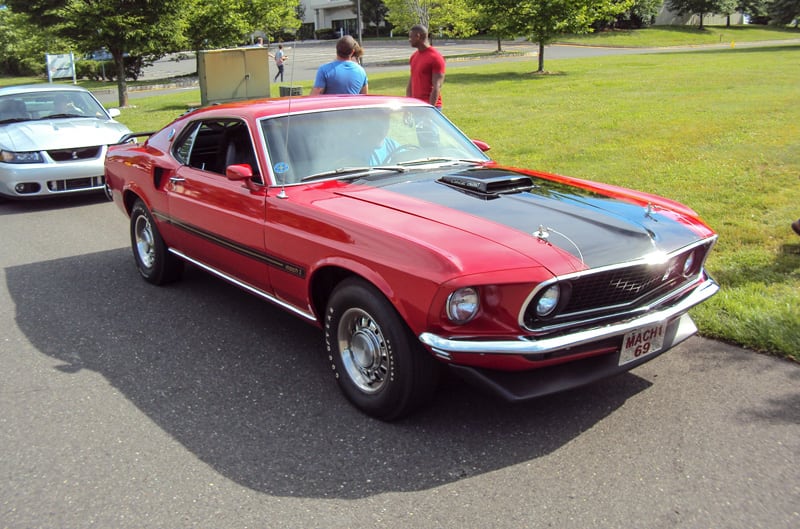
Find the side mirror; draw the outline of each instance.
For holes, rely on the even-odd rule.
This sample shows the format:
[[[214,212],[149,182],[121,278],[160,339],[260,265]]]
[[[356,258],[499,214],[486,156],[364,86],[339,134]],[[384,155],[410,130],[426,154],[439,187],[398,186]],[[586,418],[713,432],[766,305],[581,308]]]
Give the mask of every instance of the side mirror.
[[[121,115],[121,111],[117,108],[106,109],[108,113],[111,118],[115,118]]]
[[[248,164],[234,164],[226,167],[226,171],[225,174],[228,179],[234,181],[246,180],[253,177],[253,172],[251,166]]]
[[[480,140],[473,139],[472,141],[482,152],[486,152],[490,150],[490,145]]]

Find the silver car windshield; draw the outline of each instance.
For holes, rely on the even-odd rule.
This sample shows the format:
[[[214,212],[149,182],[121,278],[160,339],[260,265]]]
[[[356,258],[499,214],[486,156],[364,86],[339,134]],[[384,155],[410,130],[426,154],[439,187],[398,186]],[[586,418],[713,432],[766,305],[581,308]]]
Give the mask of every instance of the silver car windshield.
[[[0,96],[0,123],[16,122],[46,119],[77,118],[87,118],[110,119],[103,107],[88,93],[72,91],[54,91],[38,91]]]
[[[399,167],[411,168],[432,163],[483,162],[489,159],[469,139],[438,111],[431,107],[410,106],[397,109],[382,107],[355,108],[314,112],[266,119],[262,122],[263,134],[266,139],[272,172],[277,184],[283,185],[329,178],[348,177],[371,168],[390,174]]]

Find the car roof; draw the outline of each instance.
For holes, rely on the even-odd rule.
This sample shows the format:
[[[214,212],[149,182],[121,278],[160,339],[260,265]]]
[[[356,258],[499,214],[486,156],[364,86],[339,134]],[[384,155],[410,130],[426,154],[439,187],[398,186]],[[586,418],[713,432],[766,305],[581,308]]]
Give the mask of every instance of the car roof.
[[[85,92],[89,92],[85,88],[72,85],[68,85],[43,83],[41,84],[35,84],[23,85],[0,87],[0,96],[5,95],[11,95],[36,92],[49,92],[62,91]]]
[[[376,106],[394,108],[413,106],[430,106],[420,100],[411,98],[401,97],[370,95],[322,95],[320,96],[303,96],[241,101],[217,104],[197,109],[190,113],[194,116],[198,114],[247,115],[257,119],[262,117],[286,114],[291,111],[292,114],[314,111]]]

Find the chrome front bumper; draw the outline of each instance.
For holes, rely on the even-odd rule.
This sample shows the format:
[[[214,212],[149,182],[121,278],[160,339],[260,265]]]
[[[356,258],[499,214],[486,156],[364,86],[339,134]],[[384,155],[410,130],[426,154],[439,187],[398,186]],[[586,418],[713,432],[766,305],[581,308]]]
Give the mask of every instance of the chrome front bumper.
[[[720,286],[709,276],[705,282],[676,304],[660,310],[654,310],[624,321],[548,338],[537,338],[521,337],[516,340],[485,341],[470,339],[450,339],[426,332],[419,335],[419,340],[426,345],[438,356],[447,359],[453,354],[495,354],[537,356],[575,347],[622,335],[636,329],[664,322],[670,322],[683,315],[691,308],[708,299],[718,292]],[[695,326],[682,323],[679,330],[680,337],[672,342],[677,343],[697,332]],[[688,317],[683,320],[691,321]]]

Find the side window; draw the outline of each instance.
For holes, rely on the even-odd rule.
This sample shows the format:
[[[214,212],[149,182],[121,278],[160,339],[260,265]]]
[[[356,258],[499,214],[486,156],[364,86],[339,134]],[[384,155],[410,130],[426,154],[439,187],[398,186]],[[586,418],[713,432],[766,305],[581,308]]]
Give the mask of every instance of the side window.
[[[197,123],[194,123],[185,129],[180,137],[176,141],[173,146],[173,155],[178,161],[184,165],[190,165],[189,161],[197,129]]]
[[[185,165],[207,171],[224,175],[227,166],[234,164],[249,164],[253,172],[253,180],[261,184],[260,172],[255,153],[247,126],[243,121],[228,119],[196,121],[187,127],[175,142],[172,152],[176,159]]]
[[[215,121],[198,121],[193,123],[186,128],[176,142],[173,148],[173,154],[181,163],[201,170],[223,174],[225,169],[218,165],[218,152],[225,126],[224,122]]]

